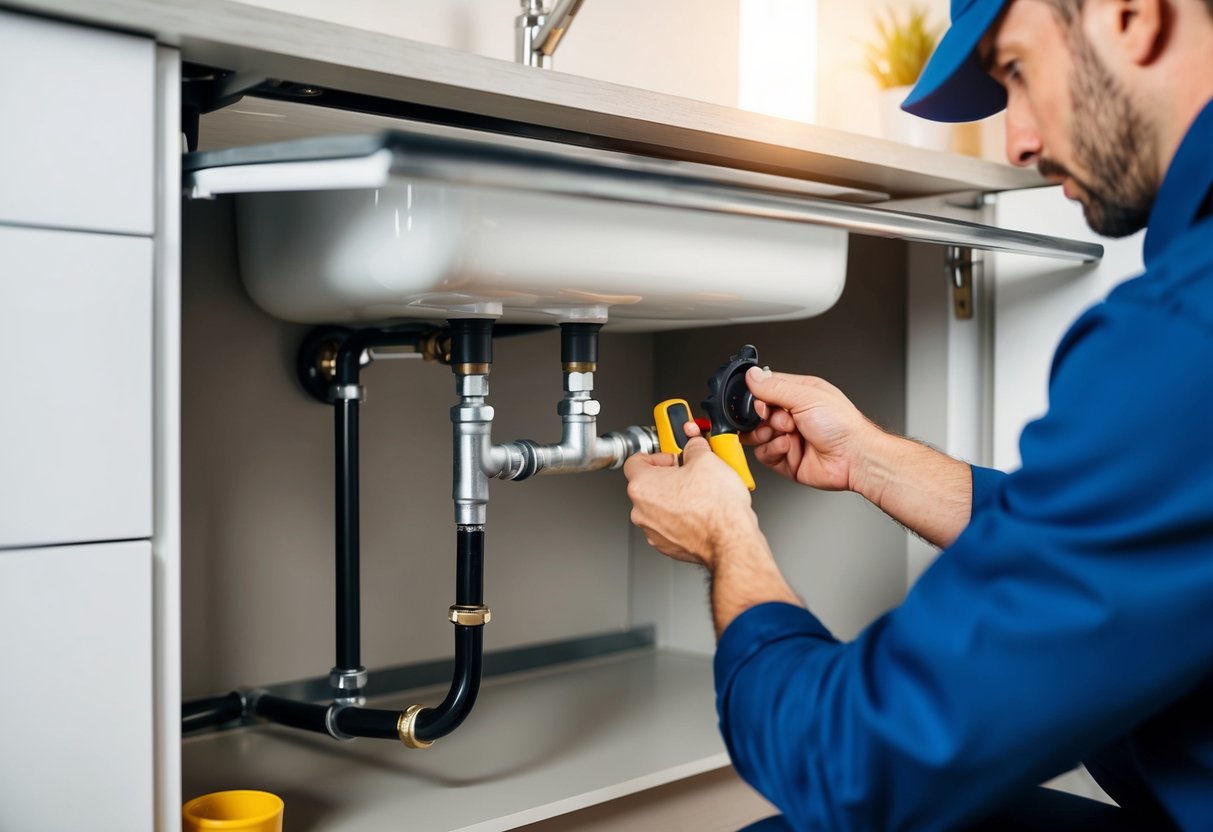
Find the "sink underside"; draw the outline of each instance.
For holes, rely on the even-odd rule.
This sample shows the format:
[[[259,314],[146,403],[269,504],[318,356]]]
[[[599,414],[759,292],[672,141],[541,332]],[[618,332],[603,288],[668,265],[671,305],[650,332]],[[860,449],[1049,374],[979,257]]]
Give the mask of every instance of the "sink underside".
[[[269,313],[294,322],[323,323],[492,316],[511,323],[552,323],[563,320],[598,320],[621,332],[808,317],[825,311],[838,299],[844,285],[847,232],[783,221],[585,198],[445,184],[393,175],[382,188],[251,193],[236,196],[241,271],[250,296]]]

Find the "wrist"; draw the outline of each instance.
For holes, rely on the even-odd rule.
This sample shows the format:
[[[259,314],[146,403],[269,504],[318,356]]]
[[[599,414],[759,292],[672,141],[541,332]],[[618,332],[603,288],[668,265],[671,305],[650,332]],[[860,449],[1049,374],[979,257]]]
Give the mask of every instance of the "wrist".
[[[901,455],[897,445],[900,438],[889,434],[877,426],[869,422],[861,438],[856,444],[856,450],[852,457],[848,490],[860,495],[880,508],[883,496],[894,478],[896,459]]]
[[[709,568],[711,573],[711,596],[715,629],[718,639],[735,618],[752,607],[771,602],[781,602],[802,606],[801,601],[787,583],[776,563],[765,538],[759,530],[756,536],[744,542],[737,540],[732,547],[720,551],[718,560]]]
[[[769,553],[765,538],[758,524],[757,516],[749,505],[731,510],[723,511],[715,516],[714,528],[710,536],[710,543],[704,559],[704,564],[713,575],[719,567],[737,559],[752,560],[758,552],[765,550]]]

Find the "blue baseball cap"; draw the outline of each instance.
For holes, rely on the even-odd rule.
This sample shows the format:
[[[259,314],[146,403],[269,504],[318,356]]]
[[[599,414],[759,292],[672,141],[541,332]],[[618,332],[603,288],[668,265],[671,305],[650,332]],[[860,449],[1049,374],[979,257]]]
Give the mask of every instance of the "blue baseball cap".
[[[927,63],[919,79],[901,106],[903,110],[926,119],[944,122],[964,122],[982,119],[1005,108],[1007,99],[1005,89],[991,77],[982,65],[977,46],[1011,0],[951,0],[951,25]]]

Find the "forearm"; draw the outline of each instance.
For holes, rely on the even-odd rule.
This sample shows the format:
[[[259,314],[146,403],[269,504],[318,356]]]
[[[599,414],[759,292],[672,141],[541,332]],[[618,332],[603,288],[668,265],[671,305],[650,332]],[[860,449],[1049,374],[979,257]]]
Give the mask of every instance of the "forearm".
[[[786,582],[775,561],[765,537],[758,527],[756,518],[751,512],[748,519],[735,527],[736,533],[719,545],[711,560],[711,597],[715,630],[718,638],[735,618],[752,607],[769,602],[782,602],[800,606],[802,602]]]
[[[971,516],[973,495],[972,476],[969,465],[918,442],[880,431],[869,440],[850,488],[862,495],[895,520],[934,545],[944,547],[950,545],[967,525]]]

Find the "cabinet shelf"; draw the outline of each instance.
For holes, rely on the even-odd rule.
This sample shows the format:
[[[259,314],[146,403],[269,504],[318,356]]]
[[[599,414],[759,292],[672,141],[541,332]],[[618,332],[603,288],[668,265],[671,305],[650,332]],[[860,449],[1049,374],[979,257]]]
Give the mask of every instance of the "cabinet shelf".
[[[376,832],[391,828],[492,832],[542,820],[729,765],[717,728],[710,658],[677,652],[647,649],[540,670],[485,680],[475,712],[459,730],[426,751],[408,751],[396,743],[359,740],[348,743],[268,725],[200,737],[183,742],[183,799],[220,789],[255,788],[283,796],[288,826],[316,832]],[[442,697],[443,689],[427,688],[376,700],[377,707],[401,707]]]

